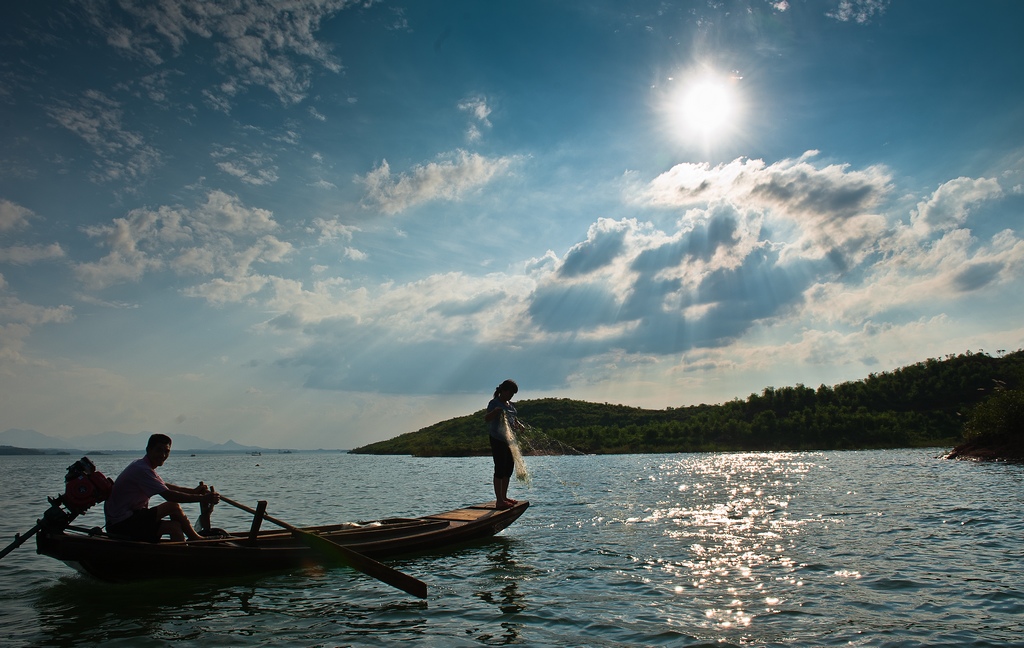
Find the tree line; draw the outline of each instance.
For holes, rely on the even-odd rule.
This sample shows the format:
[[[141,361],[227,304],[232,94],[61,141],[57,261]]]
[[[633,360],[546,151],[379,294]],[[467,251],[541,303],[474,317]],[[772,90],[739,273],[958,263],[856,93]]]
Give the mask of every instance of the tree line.
[[[987,423],[972,414],[1000,407],[991,403],[1006,401],[1006,393],[1017,394],[1024,385],[1024,350],[1008,353],[970,352],[927,360],[889,372],[873,373],[861,380],[811,388],[802,384],[778,388],[770,386],[750,396],[715,405],[706,404],[657,410],[560,398],[526,400],[515,403],[521,417],[531,427],[517,435],[525,454],[577,452],[591,454],[735,451],[787,451],[954,446],[965,439],[965,422],[978,419],[970,433],[976,436]],[[420,456],[473,456],[490,454],[482,410],[349,451],[358,454],[396,454]]]

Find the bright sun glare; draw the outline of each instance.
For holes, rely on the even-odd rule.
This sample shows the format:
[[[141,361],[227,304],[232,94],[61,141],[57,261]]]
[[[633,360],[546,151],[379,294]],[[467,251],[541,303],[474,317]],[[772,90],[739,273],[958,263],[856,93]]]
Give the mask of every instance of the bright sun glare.
[[[681,108],[684,120],[692,127],[701,132],[713,132],[729,121],[732,105],[728,90],[723,83],[711,80],[705,80],[696,84],[685,93]]]
[[[672,110],[676,124],[682,133],[690,137],[698,137],[706,142],[721,137],[723,133],[736,126],[739,111],[738,98],[734,86],[739,77],[709,74],[684,83],[672,100]]]

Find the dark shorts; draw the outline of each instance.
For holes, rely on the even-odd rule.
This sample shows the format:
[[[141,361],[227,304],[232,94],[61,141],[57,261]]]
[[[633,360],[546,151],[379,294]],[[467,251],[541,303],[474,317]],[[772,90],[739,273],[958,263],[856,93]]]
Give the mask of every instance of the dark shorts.
[[[157,542],[160,537],[160,528],[161,518],[155,508],[147,508],[134,511],[131,517],[118,523],[107,526],[107,532],[113,535],[122,536],[135,540],[149,542]]]
[[[503,441],[489,436],[494,462],[494,478],[509,479],[514,472],[514,462],[511,450],[508,444]]]

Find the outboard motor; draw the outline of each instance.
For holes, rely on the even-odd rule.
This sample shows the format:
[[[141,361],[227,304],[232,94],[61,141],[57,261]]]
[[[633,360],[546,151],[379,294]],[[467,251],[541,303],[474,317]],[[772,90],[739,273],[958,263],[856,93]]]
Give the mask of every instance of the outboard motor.
[[[94,505],[107,499],[111,492],[114,481],[97,470],[95,466],[87,457],[83,457],[69,467],[65,480],[66,484],[62,502],[73,514],[81,514]]]
[[[26,534],[16,534],[14,542],[0,551],[0,559],[42,530],[51,533],[62,533],[77,516],[83,513],[92,506],[107,499],[112,489],[113,481],[97,470],[94,465],[86,456],[69,466],[65,479],[65,492],[55,497],[46,497],[51,506]]]

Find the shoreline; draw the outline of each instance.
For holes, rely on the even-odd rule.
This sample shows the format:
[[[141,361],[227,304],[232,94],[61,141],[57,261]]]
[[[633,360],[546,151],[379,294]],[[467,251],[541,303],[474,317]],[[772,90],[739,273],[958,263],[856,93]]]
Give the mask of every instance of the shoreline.
[[[993,462],[1005,462],[1024,463],[1024,441],[1006,441],[981,439],[966,442],[952,449],[946,457],[948,459],[967,460]]]

